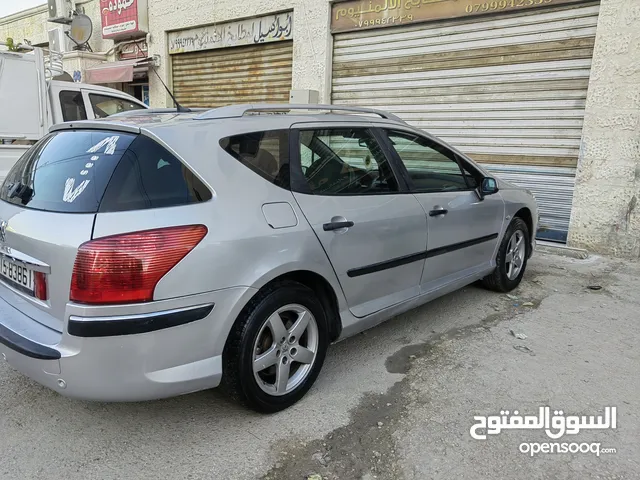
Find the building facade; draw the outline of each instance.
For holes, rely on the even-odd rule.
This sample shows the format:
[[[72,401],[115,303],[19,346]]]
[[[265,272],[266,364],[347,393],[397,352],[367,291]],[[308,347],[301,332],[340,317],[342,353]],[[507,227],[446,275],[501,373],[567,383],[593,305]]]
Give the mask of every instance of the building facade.
[[[149,97],[151,106],[171,106],[172,101],[160,79],[169,86],[183,106],[214,107],[231,103],[288,102],[293,89],[321,102],[376,107],[388,110],[451,143],[496,174],[532,189],[541,207],[541,226],[538,237],[600,252],[640,258],[640,221],[636,206],[640,188],[640,3],[636,0],[348,0],[265,0],[248,2],[196,0],[183,3],[155,0],[145,7],[132,0],[124,2],[149,11],[144,55],[157,59],[148,72]],[[4,19],[0,19],[0,39],[3,34]],[[86,8],[100,0],[89,0]]]
[[[127,17],[127,7],[119,11],[109,9],[110,0],[84,0],[73,2],[69,0],[56,0],[58,17],[69,17],[68,12],[74,11],[89,17],[93,25],[93,31],[86,47],[80,50],[74,48],[75,44],[67,34],[72,28],[68,25],[50,21],[49,5],[45,4],[0,19],[0,40],[5,41],[9,36],[17,43],[29,42],[33,45],[61,53],[64,71],[74,81],[100,84],[124,91],[148,102],[148,64],[137,65],[136,60],[147,58],[146,37],[148,30],[146,16],[146,1],[144,5],[144,28],[140,30],[136,19],[136,27],[122,33],[112,34],[113,27],[109,22],[126,25],[126,21],[117,22],[119,16]],[[129,5],[138,7],[136,0]]]

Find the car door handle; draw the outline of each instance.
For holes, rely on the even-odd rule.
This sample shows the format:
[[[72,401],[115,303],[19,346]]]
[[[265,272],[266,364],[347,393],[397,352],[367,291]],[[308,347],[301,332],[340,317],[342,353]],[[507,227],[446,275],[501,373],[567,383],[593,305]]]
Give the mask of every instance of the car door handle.
[[[429,216],[431,217],[435,217],[443,215],[446,215],[448,212],[448,210],[441,207],[437,208],[435,208],[429,212]]]
[[[354,226],[354,222],[352,221],[341,221],[339,222],[335,222],[325,223],[323,226],[323,230],[326,231],[332,231],[341,229],[345,228],[349,228]]]

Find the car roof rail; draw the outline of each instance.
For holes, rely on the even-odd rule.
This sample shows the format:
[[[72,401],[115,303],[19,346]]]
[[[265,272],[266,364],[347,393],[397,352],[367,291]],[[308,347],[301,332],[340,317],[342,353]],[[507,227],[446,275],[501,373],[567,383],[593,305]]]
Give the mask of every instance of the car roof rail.
[[[361,107],[354,107],[346,105],[312,104],[241,104],[237,105],[231,105],[212,109],[194,118],[197,120],[207,120],[231,118],[239,118],[251,113],[270,112],[286,112],[294,110],[330,111],[363,114],[370,114],[379,116],[384,119],[405,123],[402,119],[395,115],[381,110]]]
[[[150,108],[129,110],[121,112],[119,112],[109,115],[110,117],[117,116],[121,117],[128,116],[136,116],[153,114],[178,113],[192,113],[205,112],[210,109],[204,108],[192,108],[185,112],[181,112],[175,108]]]

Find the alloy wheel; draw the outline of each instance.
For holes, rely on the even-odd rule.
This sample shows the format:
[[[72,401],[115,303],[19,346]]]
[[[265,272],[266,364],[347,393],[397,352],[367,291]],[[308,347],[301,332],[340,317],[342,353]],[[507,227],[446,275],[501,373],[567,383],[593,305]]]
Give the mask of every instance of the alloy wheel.
[[[255,379],[259,387],[268,395],[281,396],[290,393],[303,383],[311,371],[318,352],[319,337],[318,326],[315,318],[306,307],[296,304],[292,304],[281,307],[266,320],[257,336],[253,349],[253,370]]]
[[[522,270],[526,257],[526,241],[524,233],[520,230],[516,230],[511,237],[509,241],[505,258],[506,272],[510,281],[516,279]]]

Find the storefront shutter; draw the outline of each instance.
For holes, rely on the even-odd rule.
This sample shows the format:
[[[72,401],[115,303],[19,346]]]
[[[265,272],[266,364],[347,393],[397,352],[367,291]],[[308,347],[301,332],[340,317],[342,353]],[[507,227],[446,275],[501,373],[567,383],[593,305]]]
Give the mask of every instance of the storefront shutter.
[[[292,40],[256,45],[217,49],[172,55],[172,69],[174,94],[180,103],[188,107],[215,107],[240,103],[288,103],[292,82]]]
[[[566,241],[571,209],[575,172],[578,157],[599,7],[598,3],[592,2],[568,8],[538,9],[512,14],[339,34],[334,37],[332,96],[333,103],[377,107],[394,113],[414,125],[442,138],[507,180],[532,189],[542,210],[540,238]]]

